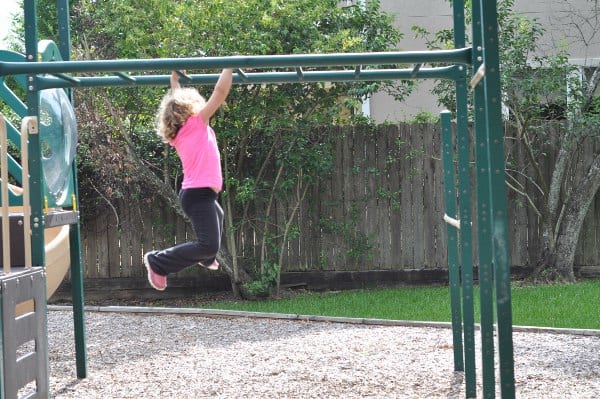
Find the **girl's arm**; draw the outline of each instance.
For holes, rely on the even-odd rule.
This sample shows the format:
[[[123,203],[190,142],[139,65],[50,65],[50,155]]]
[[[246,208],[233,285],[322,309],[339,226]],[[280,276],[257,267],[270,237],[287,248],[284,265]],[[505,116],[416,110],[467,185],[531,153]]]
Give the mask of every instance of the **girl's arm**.
[[[181,87],[180,84],[179,80],[180,76],[178,72],[177,71],[173,71],[170,78],[170,82],[171,90],[174,91],[175,89],[179,89]],[[184,74],[185,74],[185,70],[181,72]]]
[[[200,112],[201,115],[205,123],[208,123],[210,119],[225,100],[229,93],[230,89],[232,85],[232,69],[224,69],[221,74],[210,97]]]

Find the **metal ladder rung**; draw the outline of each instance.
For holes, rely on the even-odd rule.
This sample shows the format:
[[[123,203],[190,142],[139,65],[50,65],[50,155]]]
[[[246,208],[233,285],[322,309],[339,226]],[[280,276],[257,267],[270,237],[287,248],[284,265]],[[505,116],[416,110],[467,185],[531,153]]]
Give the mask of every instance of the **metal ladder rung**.
[[[415,64],[411,73],[411,77],[414,78],[416,77],[422,65],[422,63],[419,63]]]
[[[240,76],[242,80],[246,82],[248,81],[248,77],[246,73],[245,73],[239,68],[235,69],[235,71],[239,76]]]
[[[60,79],[76,84],[80,82],[80,80],[76,78],[66,74],[62,73],[53,73],[52,75]]]
[[[446,223],[458,229],[460,229],[460,220],[453,218],[446,214],[444,214],[443,219]]]
[[[186,83],[191,81],[191,79],[187,74],[180,70],[176,70],[175,72],[177,73],[182,81]]]
[[[473,76],[470,82],[470,86],[473,90],[483,78],[485,75],[485,64],[481,64],[477,71],[476,72]]]
[[[119,77],[123,79],[132,83],[135,83],[136,81],[137,80],[133,77],[123,72],[116,72],[115,74]]]

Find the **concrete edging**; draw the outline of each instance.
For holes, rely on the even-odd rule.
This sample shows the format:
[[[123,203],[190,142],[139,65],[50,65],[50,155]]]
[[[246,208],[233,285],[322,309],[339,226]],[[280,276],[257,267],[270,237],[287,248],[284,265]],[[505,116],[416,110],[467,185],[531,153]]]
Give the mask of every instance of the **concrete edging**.
[[[153,314],[198,315],[205,317],[256,318],[279,320],[304,321],[336,323],[356,324],[363,325],[418,327],[443,328],[451,329],[453,325],[449,322],[433,322],[398,320],[362,318],[335,317],[325,316],[258,312],[253,312],[230,310],[191,308],[140,307],[124,306],[85,306],[85,311],[98,313]],[[600,330],[525,326],[513,326],[513,332],[545,333],[590,336],[600,336]],[[72,310],[72,306],[62,305],[48,305],[47,310],[52,311],[67,311]],[[480,329],[477,323],[475,328]]]

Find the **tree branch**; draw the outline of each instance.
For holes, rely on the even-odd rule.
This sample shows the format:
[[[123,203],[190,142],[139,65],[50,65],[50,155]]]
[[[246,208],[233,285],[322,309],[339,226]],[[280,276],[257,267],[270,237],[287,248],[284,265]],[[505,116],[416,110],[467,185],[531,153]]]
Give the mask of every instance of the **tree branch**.
[[[527,201],[532,209],[536,215],[541,219],[542,215],[530,196],[526,193],[525,192],[518,189],[513,185],[510,182],[506,181],[506,185],[512,190],[518,194],[526,198]]]

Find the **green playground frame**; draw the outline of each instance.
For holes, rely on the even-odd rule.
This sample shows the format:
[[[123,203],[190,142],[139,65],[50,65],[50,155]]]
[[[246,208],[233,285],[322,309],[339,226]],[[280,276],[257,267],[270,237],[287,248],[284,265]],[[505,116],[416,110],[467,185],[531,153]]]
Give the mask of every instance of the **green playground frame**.
[[[483,397],[495,398],[494,317],[496,313],[501,398],[515,398],[509,259],[505,178],[503,123],[502,119],[496,0],[472,0],[471,48],[465,44],[465,0],[453,0],[455,50],[436,51],[282,55],[80,61],[70,61],[69,0],[58,0],[59,51],[50,56],[40,54],[38,49],[36,0],[25,0],[25,62],[9,59],[0,60],[0,76],[14,76],[27,82],[27,115],[38,116],[40,91],[49,88],[66,88],[113,86],[168,85],[170,70],[208,70],[234,68],[234,84],[256,84],[408,79],[448,79],[456,82],[457,103],[455,129],[450,112],[443,112],[441,116],[447,229],[449,242],[448,257],[453,333],[455,370],[465,372],[465,390],[467,399],[477,396],[475,358],[471,194],[471,171],[475,169],[476,213],[478,244],[477,253],[479,269]],[[71,272],[75,321],[77,376],[83,379],[86,375],[85,343],[79,224],[71,225]],[[39,138],[32,134],[29,145],[32,220],[43,218],[44,198]],[[44,227],[32,224],[33,265],[44,265]],[[184,76],[187,83],[214,84],[219,75],[209,73]],[[474,97],[474,144],[470,140],[467,104],[469,95]],[[279,71],[243,73],[243,68],[284,69]],[[73,164],[74,194],[76,198],[76,166]],[[135,72],[161,72],[155,76]],[[370,69],[372,65],[387,66],[383,69]],[[443,66],[423,67],[432,63]],[[474,148],[475,159],[470,158]]]

